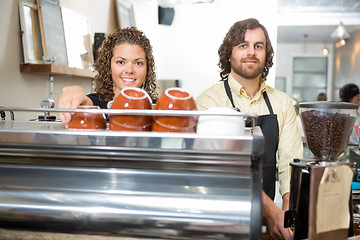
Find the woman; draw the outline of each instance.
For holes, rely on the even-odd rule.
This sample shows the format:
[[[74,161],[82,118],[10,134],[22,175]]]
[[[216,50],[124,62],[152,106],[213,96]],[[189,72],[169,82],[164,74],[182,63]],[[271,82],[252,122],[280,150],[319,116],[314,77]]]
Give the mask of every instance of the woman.
[[[347,102],[355,104],[359,106],[360,108],[360,94],[359,87],[355,84],[346,84],[340,89],[339,94],[340,100],[343,102]],[[356,121],[352,132],[349,140],[350,144],[358,145],[359,143],[359,133],[360,117],[360,113],[358,108],[358,112]]]
[[[357,85],[353,84],[346,84],[341,88],[339,92],[339,96],[342,102],[349,102],[357,105],[360,106],[360,93],[359,88]]]
[[[150,42],[143,32],[134,27],[120,29],[108,36],[101,45],[99,56],[94,65],[98,73],[95,78],[95,93],[86,95],[80,86],[72,86],[64,88],[58,103],[58,108],[76,108],[81,105],[95,105],[101,108],[107,108],[107,103],[113,99],[124,87],[136,87],[143,88],[149,94],[153,101],[157,101],[158,95],[156,89],[157,88],[154,59]],[[71,118],[71,113],[60,113],[60,118],[66,127]]]

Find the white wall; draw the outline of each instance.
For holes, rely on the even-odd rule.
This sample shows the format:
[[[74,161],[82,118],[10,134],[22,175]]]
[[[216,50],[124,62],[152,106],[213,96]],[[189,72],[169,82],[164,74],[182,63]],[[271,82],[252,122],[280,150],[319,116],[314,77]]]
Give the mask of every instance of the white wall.
[[[346,84],[351,83],[356,83],[360,88],[360,30],[351,35],[350,39],[347,40],[346,45],[340,48],[335,48],[334,72],[334,95],[338,101],[339,98],[339,89]]]
[[[194,5],[184,4],[175,6],[175,16],[172,25],[168,26],[158,24],[157,7],[157,0],[132,0],[135,13],[135,19],[137,27],[145,32],[153,45],[158,77],[160,79],[178,79],[182,81],[183,87],[189,90],[196,97],[204,90],[209,87],[220,79],[217,65],[218,61],[217,51],[226,33],[234,22],[250,17],[258,18],[267,28],[273,45],[276,51],[277,28],[275,23],[277,8],[277,0],[254,0],[250,2],[235,0],[222,0],[213,5],[209,4],[200,4]],[[38,108],[42,99],[49,97],[49,76],[37,74],[25,74],[19,72],[19,65],[22,61],[22,49],[19,32],[19,23],[18,4],[16,0],[0,1],[0,25],[2,32],[0,54],[0,105],[15,107]],[[60,5],[70,9],[89,18],[92,33],[97,32],[111,33],[117,28],[115,9],[115,0],[60,0]],[[92,82],[88,79],[60,76],[55,76],[53,98],[57,102],[64,86],[76,84],[83,86],[86,92],[90,92]],[[16,120],[27,120],[38,116],[33,113],[16,113]],[[268,83],[274,86],[275,66],[270,71]]]
[[[180,79],[183,83],[184,88],[190,90],[195,98],[204,90],[220,80],[218,64],[218,58],[217,51],[225,35],[229,29],[235,22],[246,18],[253,17],[258,18],[260,22],[267,27],[273,45],[276,51],[277,27],[274,20],[277,12],[277,0],[264,1],[262,0],[254,0],[247,6],[242,1],[234,0],[219,1],[215,4],[179,4],[174,7],[175,13],[172,25],[168,26],[157,24],[157,15],[145,14],[153,9],[156,13],[157,5],[156,1],[140,0],[134,0],[135,4],[136,19],[136,23],[146,34],[152,42],[156,56],[156,60],[159,79]],[[274,84],[275,66],[270,72],[268,80],[269,84]]]

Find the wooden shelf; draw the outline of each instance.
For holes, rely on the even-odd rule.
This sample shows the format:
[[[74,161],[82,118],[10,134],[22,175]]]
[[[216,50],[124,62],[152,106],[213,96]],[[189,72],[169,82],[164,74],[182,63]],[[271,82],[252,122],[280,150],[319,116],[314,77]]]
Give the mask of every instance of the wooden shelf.
[[[73,68],[66,66],[59,65],[53,64],[20,64],[20,72],[25,73],[39,74],[54,75],[61,75],[78,77],[87,78],[91,78],[91,79],[95,78],[96,73],[89,69],[83,69]]]

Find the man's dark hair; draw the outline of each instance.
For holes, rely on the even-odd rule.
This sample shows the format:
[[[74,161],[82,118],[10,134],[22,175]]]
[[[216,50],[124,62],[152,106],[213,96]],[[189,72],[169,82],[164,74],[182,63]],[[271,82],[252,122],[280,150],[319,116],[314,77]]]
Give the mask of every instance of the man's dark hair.
[[[229,74],[231,70],[231,65],[229,61],[232,52],[232,48],[244,42],[245,33],[247,29],[251,29],[261,28],[265,34],[266,42],[266,61],[265,65],[264,70],[261,74],[261,78],[265,80],[273,63],[272,58],[273,60],[274,53],[268,33],[265,27],[261,24],[260,24],[258,20],[253,18],[249,18],[241,21],[236,22],[229,30],[224,39],[223,42],[219,48],[218,52],[219,58],[219,63],[218,65],[221,69],[220,75],[221,79],[225,79]]]

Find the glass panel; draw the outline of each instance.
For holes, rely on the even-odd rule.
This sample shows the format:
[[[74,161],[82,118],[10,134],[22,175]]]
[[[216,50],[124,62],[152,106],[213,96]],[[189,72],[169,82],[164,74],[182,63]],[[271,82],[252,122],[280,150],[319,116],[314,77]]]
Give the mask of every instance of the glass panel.
[[[286,78],[284,77],[276,77],[275,80],[275,88],[280,91],[285,92],[286,92]]]
[[[301,73],[300,73],[296,73],[298,74],[294,74],[293,86],[296,87],[320,87],[325,89],[326,87],[326,75],[322,74]]]
[[[302,101],[317,101],[317,97],[319,93],[325,92],[325,90],[324,89],[312,88],[294,88],[293,93],[293,95],[297,100]]]
[[[294,57],[293,62],[293,95],[297,100],[302,101],[317,101],[318,94],[322,92],[326,92],[327,86],[327,57],[321,56],[317,57],[310,56],[312,57]]]
[[[295,57],[294,60],[294,72],[300,71],[303,72],[321,72],[325,74],[326,74],[327,64],[327,58],[325,57]]]

